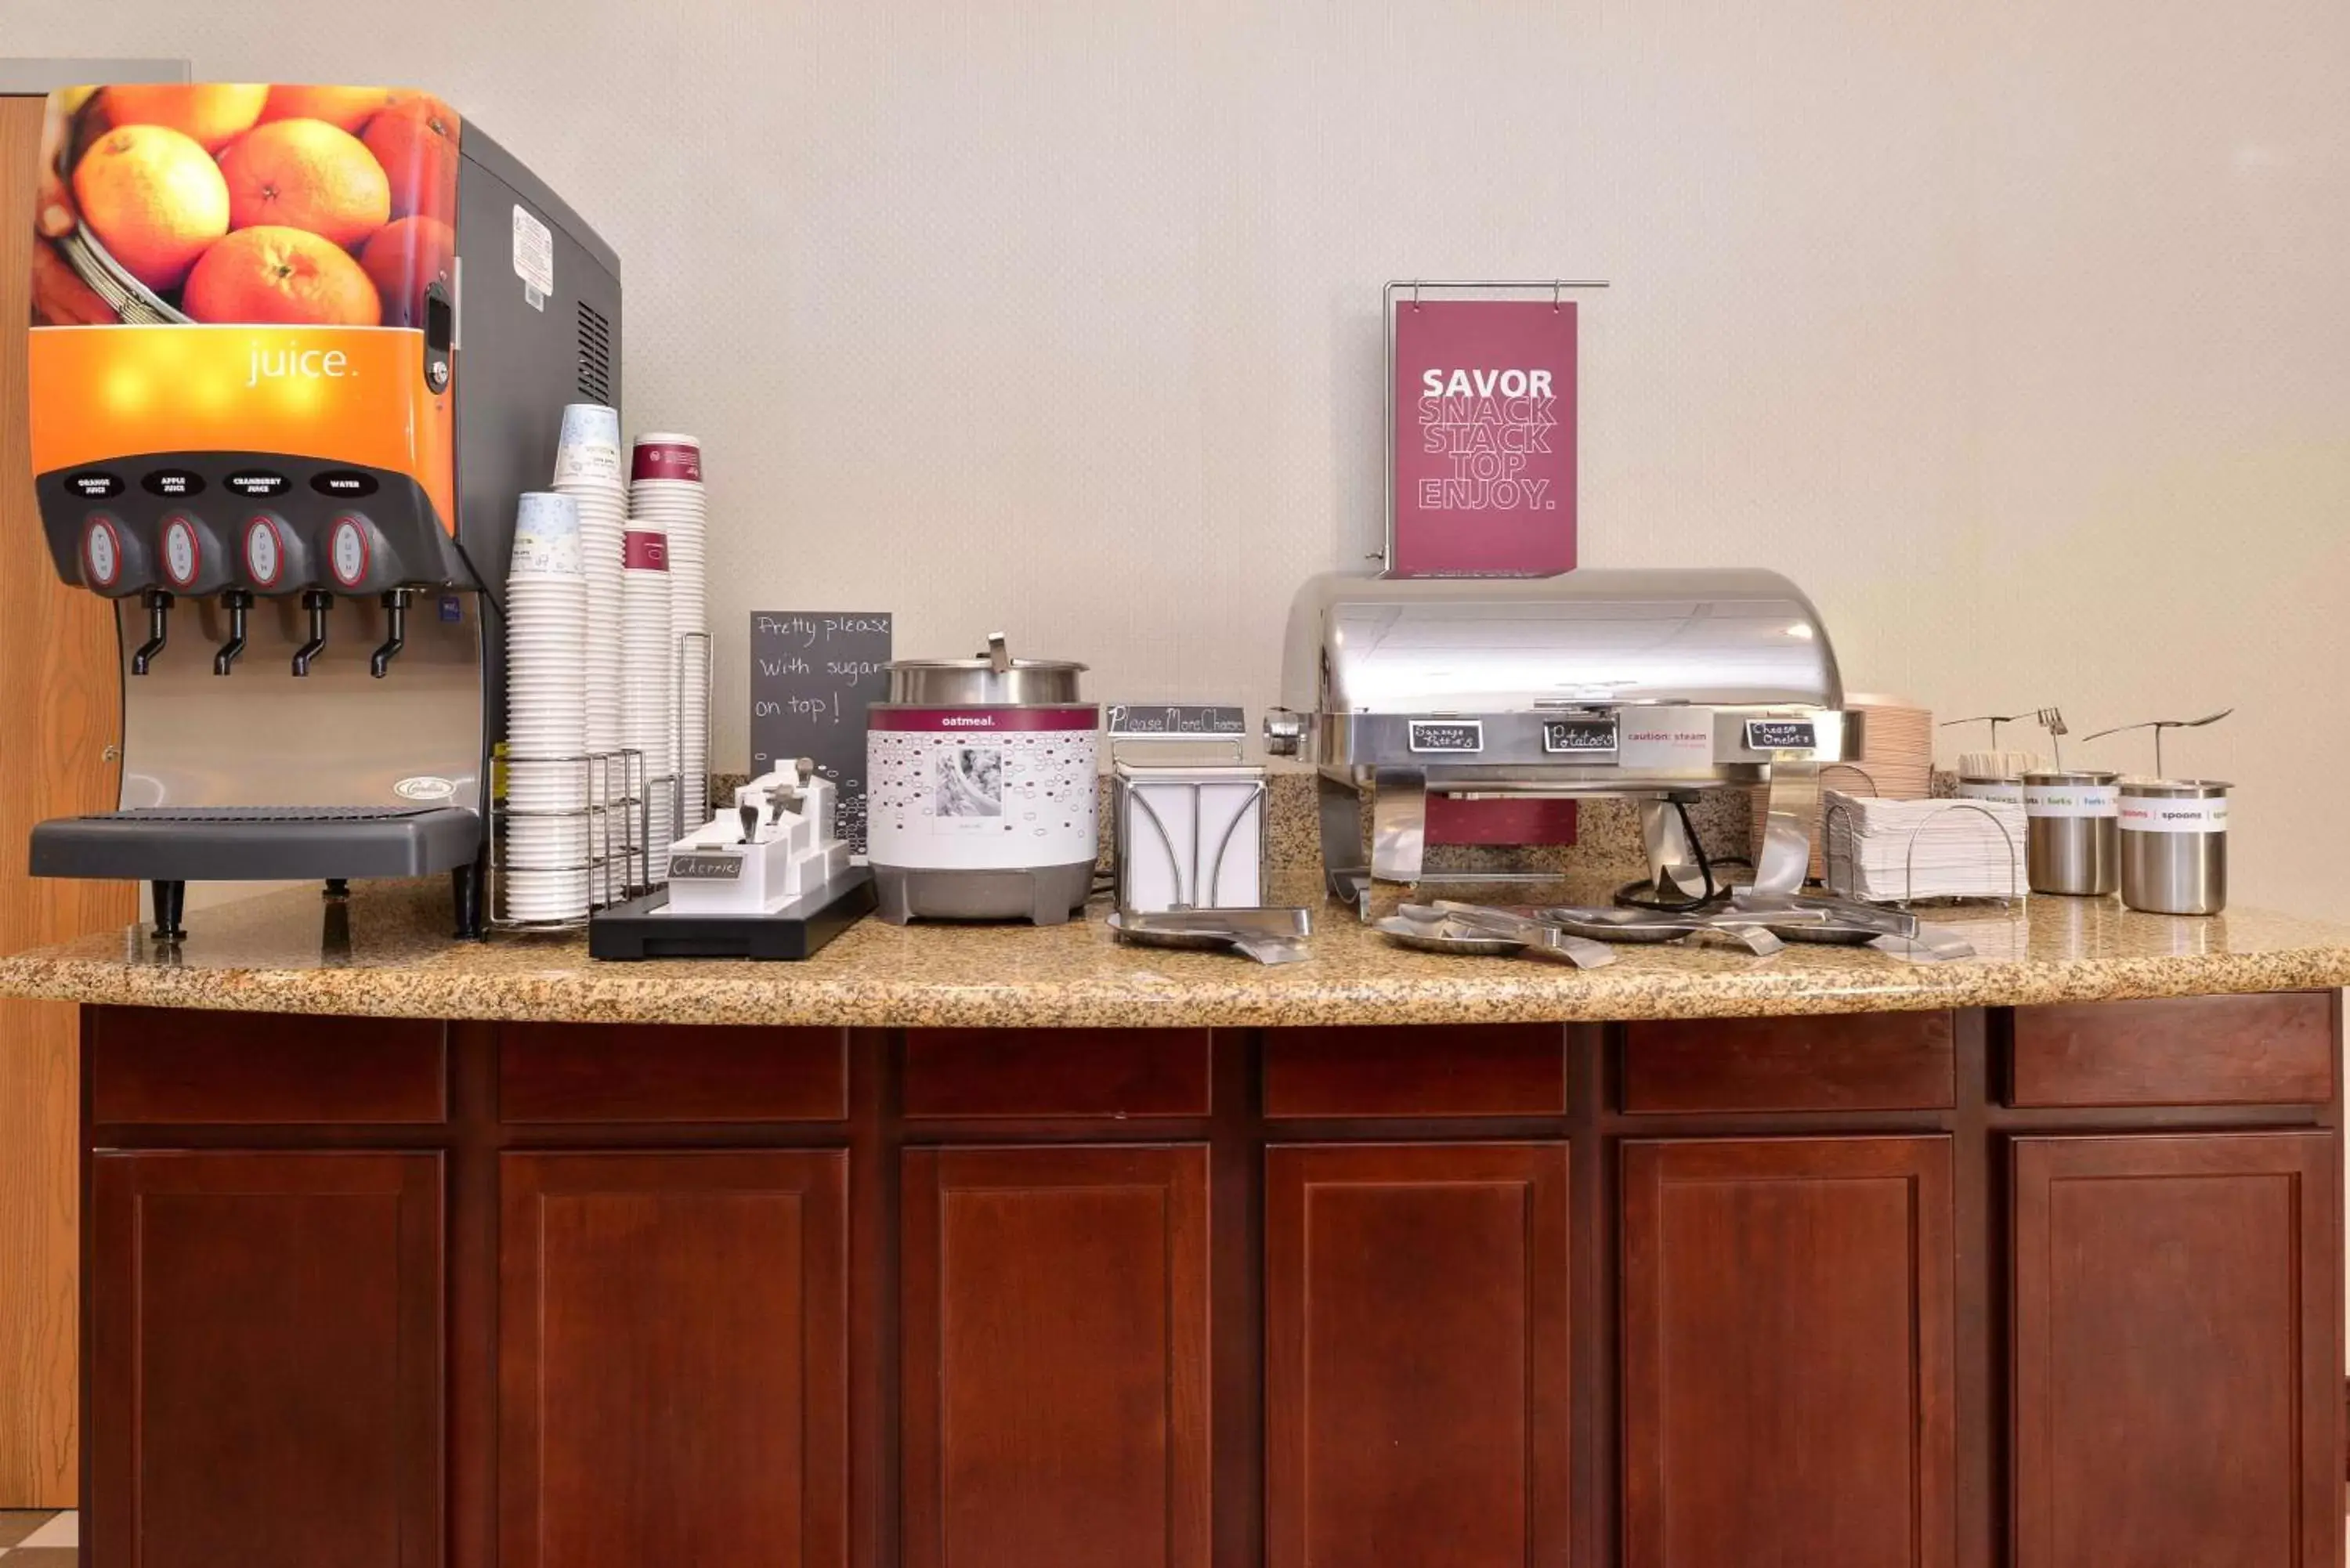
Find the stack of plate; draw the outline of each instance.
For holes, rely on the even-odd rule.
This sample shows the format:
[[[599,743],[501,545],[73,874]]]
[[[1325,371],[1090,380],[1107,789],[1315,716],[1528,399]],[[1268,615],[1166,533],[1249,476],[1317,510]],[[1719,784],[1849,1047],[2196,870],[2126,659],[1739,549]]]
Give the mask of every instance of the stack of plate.
[[[1846,762],[1822,765],[1820,772],[1823,787],[1845,787],[1858,794],[1896,801],[1924,800],[1931,794],[1934,732],[1931,711],[1895,697],[1877,694],[1856,694],[1846,697],[1844,711],[1862,714],[1863,739],[1857,754]],[[1821,831],[1814,827],[1809,876],[1817,880],[1825,877]],[[1753,807],[1755,842],[1761,842],[1766,797],[1756,790]]]
[[[2003,898],[2022,896],[2026,889],[2025,856],[2026,825],[2023,808],[2002,801],[1891,800],[1825,791],[1823,813],[1829,850],[1829,888],[1839,896],[1880,903],[1916,898]]]
[[[641,754],[640,767],[630,770],[629,794],[650,798],[650,846],[633,843],[633,816],[629,879],[633,887],[648,881],[647,848],[660,852],[650,867],[651,880],[666,879],[666,847],[677,838],[674,713],[676,705],[677,663],[671,628],[666,535],[657,526],[633,518],[625,537],[623,562],[623,630],[622,744]]]
[[[500,848],[500,916],[525,922],[582,919],[588,912],[589,885],[587,746],[588,673],[588,597],[578,510],[573,497],[558,493],[530,493],[520,497],[504,603],[507,657],[507,741],[505,838]]]
[[[572,404],[565,409],[555,467],[553,490],[572,496],[578,507],[582,552],[586,573],[588,683],[586,719],[586,742],[588,752],[604,754],[620,748],[622,729],[621,556],[629,499],[623,475],[618,410],[600,404]]]

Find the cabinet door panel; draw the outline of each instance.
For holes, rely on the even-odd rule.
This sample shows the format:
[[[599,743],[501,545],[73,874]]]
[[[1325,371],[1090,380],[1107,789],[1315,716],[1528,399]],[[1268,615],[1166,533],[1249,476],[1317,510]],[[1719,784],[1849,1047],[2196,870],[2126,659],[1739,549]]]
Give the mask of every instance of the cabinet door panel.
[[[1564,1145],[1280,1146],[1268,1151],[1266,1214],[1268,1562],[1272,1568],[1380,1568],[1398,1563],[1562,1566],[1569,1558],[1569,1403],[1567,1158]]]
[[[2102,1568],[2317,1568],[2340,1562],[2340,1349],[2338,1189],[2326,1133],[2215,1133],[2186,1136],[2019,1138],[2014,1146],[2013,1489],[2016,1568],[2063,1568],[2092,1561]]]
[[[904,1155],[902,1356],[903,1557],[910,1568],[1206,1567],[1209,1558],[1207,1159],[1203,1147],[1181,1147],[910,1150]]]
[[[442,1560],[442,1163],[437,1154],[99,1154],[92,1173],[89,1497],[85,1551],[93,1568],[430,1568]]]
[[[1954,1227],[1950,1141],[1925,1137],[1635,1141],[1623,1148],[1624,1560],[1632,1568],[1708,1568],[1725,1563],[1859,1563],[1947,1568],[1954,1557]]]
[[[643,1155],[507,1154],[502,1163],[500,1562],[507,1568],[635,1568],[660,1562],[837,1568],[847,1562],[847,1153],[833,1150]]]
[[[2334,1023],[2334,997],[2329,991],[2181,997],[2023,1007],[2013,1012],[2008,1098],[2021,1106],[2176,1106],[2325,1103],[2332,1097],[2337,1047]]]
[[[1507,1025],[1294,1027],[1267,1031],[1263,1037],[1263,1102],[1267,1118],[1332,1117],[1556,1116],[1566,1110],[1565,1036],[1561,1025]]]

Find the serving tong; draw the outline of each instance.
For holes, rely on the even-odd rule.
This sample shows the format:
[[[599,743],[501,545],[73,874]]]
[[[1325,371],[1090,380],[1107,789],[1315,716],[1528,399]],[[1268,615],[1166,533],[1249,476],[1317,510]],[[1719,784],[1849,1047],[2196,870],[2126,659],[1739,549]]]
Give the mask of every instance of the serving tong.
[[[1758,893],[1743,888],[1728,909],[1666,913],[1639,909],[1559,906],[1529,913],[1451,900],[1406,906],[1374,928],[1405,945],[1427,950],[1526,957],[1593,968],[1615,960],[1611,944],[1627,942],[1731,946],[1765,959],[1781,952],[1786,941],[1872,947],[1891,956],[1923,962],[1973,956],[1972,945],[1954,930],[1922,924],[1913,914],[1829,897]]]
[[[1311,911],[1296,907],[1255,907],[1226,909],[1201,909],[1154,912],[1112,911],[1105,921],[1118,940],[1137,945],[1201,950],[1231,950],[1269,965],[1297,961],[1311,956],[1305,940],[1311,932]]]
[[[1617,955],[1604,944],[1568,932],[1553,922],[1504,909],[1446,899],[1421,905],[1404,905],[1398,910],[1398,919],[1426,928],[1459,929],[1470,935],[1517,944],[1523,956],[1551,961],[1565,961],[1578,968],[1596,968],[1614,961]]]

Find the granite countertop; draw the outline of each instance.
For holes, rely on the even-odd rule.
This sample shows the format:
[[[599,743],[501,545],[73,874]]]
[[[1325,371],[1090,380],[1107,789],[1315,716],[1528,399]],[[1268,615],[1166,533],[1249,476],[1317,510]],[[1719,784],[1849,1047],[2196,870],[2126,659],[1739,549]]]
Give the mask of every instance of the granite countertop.
[[[1620,1020],[1891,1011],[2328,987],[2350,983],[2350,929],[2244,909],[2208,919],[2127,913],[2116,901],[2034,898],[2021,910],[1945,911],[1931,918],[1963,929],[1979,952],[1973,960],[1918,965],[1866,950],[1794,945],[1769,961],[1725,949],[1621,947],[1617,962],[1591,971],[1521,960],[1437,956],[1399,950],[1361,926],[1347,909],[1317,903],[1310,961],[1271,968],[1225,955],[1148,950],[1117,944],[1094,907],[1084,922],[1058,928],[858,925],[807,963],[591,961],[581,936],[500,936],[483,945],[448,940],[445,883],[364,884],[338,903],[305,888],[197,911],[179,950],[158,950],[138,928],[0,960],[0,994],[125,1005],[469,1019],[902,1026],[1252,1025]],[[1292,873],[1276,879],[1281,896],[1315,898],[1319,879]],[[1596,902],[1596,886],[1571,890]]]

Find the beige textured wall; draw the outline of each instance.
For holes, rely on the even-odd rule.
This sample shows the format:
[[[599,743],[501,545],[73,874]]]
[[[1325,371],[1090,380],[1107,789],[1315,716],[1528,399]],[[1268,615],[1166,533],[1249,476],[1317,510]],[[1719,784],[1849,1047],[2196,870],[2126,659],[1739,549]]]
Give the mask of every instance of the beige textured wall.
[[[411,0],[340,23],[294,0],[11,0],[0,47],[25,53],[187,55],[201,77],[387,80],[434,87],[544,171],[618,246],[627,265],[629,421],[700,432],[712,452],[720,624],[755,607],[892,607],[906,652],[956,653],[998,625],[1031,650],[1090,659],[1103,697],[1269,700],[1290,588],[1372,547],[1379,513],[1379,284],[1388,276],[1607,275],[1617,285],[1587,318],[1584,555],[1587,564],[1769,564],[1817,597],[1856,686],[1910,692],[1946,713],[2061,701],[2077,729],[2235,701],[2240,718],[2178,750],[2178,763],[2239,780],[2239,897],[2350,915],[2350,845],[2326,810],[2350,760],[2338,713],[2350,486],[2350,10],[2334,0],[1918,1],[1416,0],[1409,5],[1162,0],[825,0],[686,5]],[[728,649],[718,760],[744,751],[740,654]]]

